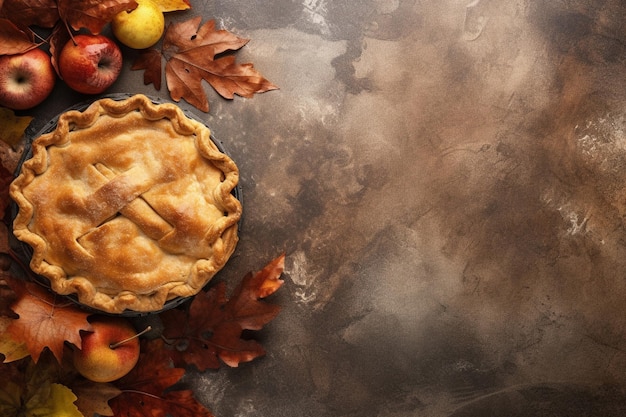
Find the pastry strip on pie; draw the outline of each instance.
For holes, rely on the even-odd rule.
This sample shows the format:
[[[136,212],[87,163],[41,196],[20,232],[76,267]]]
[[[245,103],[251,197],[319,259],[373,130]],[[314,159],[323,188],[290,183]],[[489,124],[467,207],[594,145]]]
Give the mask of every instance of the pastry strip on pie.
[[[14,224],[14,236],[32,247],[31,270],[49,280],[52,291],[64,295],[75,294],[81,304],[110,313],[159,311],[171,299],[196,295],[225,264],[234,251],[238,240],[237,225],[243,208],[232,192],[238,182],[238,169],[233,160],[218,149],[205,125],[188,117],[174,103],[155,104],[142,94],[124,100],[100,99],[83,111],[68,111],[59,117],[56,128],[33,141],[31,158],[24,162],[19,175],[11,184],[10,193],[19,208]]]

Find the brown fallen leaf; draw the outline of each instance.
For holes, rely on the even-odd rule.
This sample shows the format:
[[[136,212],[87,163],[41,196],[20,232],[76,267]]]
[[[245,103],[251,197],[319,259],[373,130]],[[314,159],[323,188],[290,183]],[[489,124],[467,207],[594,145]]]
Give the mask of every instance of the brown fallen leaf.
[[[38,46],[37,45],[29,34],[17,27],[13,22],[6,18],[0,18],[0,55],[9,55],[23,53]]]
[[[109,405],[109,401],[121,394],[120,390],[112,384],[104,383],[98,383],[85,380],[81,380],[81,383],[70,387],[77,397],[75,404],[84,416],[91,416],[95,415],[106,416],[114,416],[113,411]]]
[[[51,57],[51,63],[60,79],[61,77],[58,64],[59,60],[59,56],[62,50],[65,45],[71,38],[71,36],[64,24],[61,22],[53,28],[53,29],[51,34],[49,38],[49,50]]]
[[[31,26],[38,26],[44,28],[52,28],[59,19],[59,15],[56,0],[4,0],[0,12],[0,16],[7,18],[20,27],[25,28]]]
[[[142,342],[140,359],[133,370],[127,375],[114,383],[121,390],[121,394],[109,401],[115,417],[160,417],[168,415],[179,417],[215,417],[203,405],[196,400],[191,390],[180,390],[170,389],[185,375],[185,369],[173,367],[160,339]]]
[[[191,303],[187,311],[179,310],[171,310],[161,314],[164,325],[163,336],[170,344],[170,355],[177,366],[195,365],[200,371],[219,368],[220,360],[231,367],[237,367],[240,363],[250,361],[265,354],[265,350],[257,341],[242,338],[242,331],[247,330],[258,330],[275,318],[281,307],[261,300],[273,293],[284,283],[280,278],[284,268],[284,254],[272,261],[259,272],[246,274],[230,298],[226,298],[226,287],[222,281],[205,292],[198,294]]]
[[[171,98],[177,102],[183,99],[195,107],[205,112],[209,112],[209,104],[202,82],[207,81],[219,95],[227,99],[233,99],[235,94],[249,99],[255,94],[277,89],[278,87],[262,76],[251,63],[237,64],[233,55],[223,56],[219,55],[228,51],[236,51],[248,43],[248,39],[241,38],[225,30],[216,30],[214,19],[201,24],[202,17],[195,17],[186,21],[170,24],[166,29],[160,50],[150,50],[139,56],[132,66],[132,70],[144,70],[144,84],[153,83],[159,90],[162,76],[161,62],[165,60],[165,79]]]
[[[145,71],[143,77],[145,86],[152,83],[156,90],[160,90],[162,81],[162,56],[160,51],[153,49],[149,49],[138,56],[131,66],[131,70],[139,70],[144,69]]]
[[[135,0],[58,0],[58,12],[61,20],[67,23],[74,30],[86,29],[94,34],[99,34],[107,23],[109,23],[116,14],[120,12],[136,8],[137,4]]]

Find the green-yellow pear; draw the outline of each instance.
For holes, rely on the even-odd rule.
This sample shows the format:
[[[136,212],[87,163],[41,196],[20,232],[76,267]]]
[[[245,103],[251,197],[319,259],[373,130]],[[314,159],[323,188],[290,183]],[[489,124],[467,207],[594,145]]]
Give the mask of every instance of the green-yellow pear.
[[[113,33],[118,40],[123,44],[134,49],[143,49],[148,48],[157,43],[163,34],[165,26],[164,15],[159,6],[151,0],[136,0],[138,5],[135,9],[128,11],[123,11],[114,16],[111,23]]]

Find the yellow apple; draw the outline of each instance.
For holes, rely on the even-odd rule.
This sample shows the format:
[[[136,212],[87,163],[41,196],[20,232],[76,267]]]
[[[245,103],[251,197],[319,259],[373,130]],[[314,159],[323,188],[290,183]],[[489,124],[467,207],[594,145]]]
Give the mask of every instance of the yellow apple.
[[[91,321],[93,331],[81,333],[81,349],[75,349],[73,355],[73,362],[77,371],[87,379],[97,382],[109,382],[119,379],[132,370],[138,361],[140,350],[140,345],[136,330],[126,318],[111,316],[95,316]]]
[[[163,34],[165,26],[164,15],[160,8],[151,0],[136,0],[138,5],[135,9],[121,12],[114,16],[111,23],[113,33],[118,40],[123,44],[134,49],[143,49],[148,48],[157,43]]]

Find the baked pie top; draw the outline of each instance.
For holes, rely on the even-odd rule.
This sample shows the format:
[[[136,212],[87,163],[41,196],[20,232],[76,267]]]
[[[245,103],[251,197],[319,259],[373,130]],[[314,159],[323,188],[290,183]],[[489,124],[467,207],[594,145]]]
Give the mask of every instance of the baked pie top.
[[[63,113],[59,118],[56,129],[32,141],[32,158],[25,161],[18,176],[11,185],[10,192],[19,209],[13,228],[15,236],[32,247],[31,270],[49,280],[53,291],[63,295],[76,294],[80,303],[110,313],[120,313],[126,310],[145,312],[160,310],[170,299],[195,295],[225,264],[237,245],[237,224],[241,216],[241,204],[231,193],[238,183],[238,169],[232,159],[218,149],[205,125],[188,117],[172,103],[155,104],[142,94],[124,100],[100,99],[81,112],[74,110]]]

